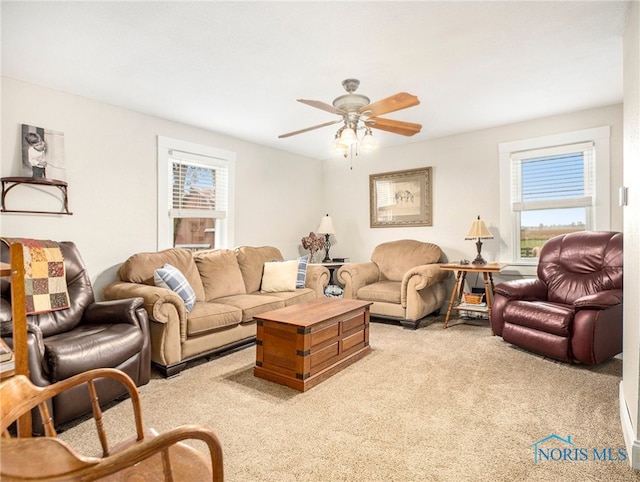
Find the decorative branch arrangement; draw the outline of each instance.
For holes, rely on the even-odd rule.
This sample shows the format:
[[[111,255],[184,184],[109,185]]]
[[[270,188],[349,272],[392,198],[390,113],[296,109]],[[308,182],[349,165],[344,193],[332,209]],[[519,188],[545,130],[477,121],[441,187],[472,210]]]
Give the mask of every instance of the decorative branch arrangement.
[[[310,251],[310,258],[309,262],[314,263],[314,256],[316,252],[323,249],[325,244],[324,238],[317,236],[314,232],[310,232],[309,235],[302,238],[301,241],[303,248]]]

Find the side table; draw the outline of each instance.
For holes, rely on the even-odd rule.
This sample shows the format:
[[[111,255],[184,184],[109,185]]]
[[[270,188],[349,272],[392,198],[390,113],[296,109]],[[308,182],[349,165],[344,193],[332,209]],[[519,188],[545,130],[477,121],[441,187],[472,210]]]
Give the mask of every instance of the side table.
[[[330,273],[330,278],[329,282],[331,285],[334,275],[335,271],[345,264],[348,264],[345,262],[335,262],[330,262],[310,263],[311,265],[315,265],[327,267]]]
[[[456,271],[456,277],[443,327],[446,330],[452,310],[470,311],[469,306],[460,306],[464,295],[464,290],[467,273],[482,273],[484,282],[486,301],[486,307],[479,307],[472,310],[488,314],[490,320],[494,285],[493,274],[498,273],[507,265],[498,263],[480,264],[468,264],[451,263],[441,265],[440,268],[445,270]]]
[[[343,291],[336,278],[335,283],[334,281],[335,275],[338,269],[348,262],[337,262],[331,261],[333,262],[310,263],[310,265],[315,265],[322,266],[326,267],[329,271],[329,283],[325,291],[325,296],[334,297],[341,297]],[[333,286],[337,288],[329,288]]]

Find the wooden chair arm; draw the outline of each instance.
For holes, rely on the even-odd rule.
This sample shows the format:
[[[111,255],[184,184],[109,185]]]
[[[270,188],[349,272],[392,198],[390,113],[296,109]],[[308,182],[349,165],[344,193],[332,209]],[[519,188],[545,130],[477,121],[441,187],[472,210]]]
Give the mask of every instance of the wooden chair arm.
[[[45,402],[60,393],[87,382],[91,392],[94,417],[98,416],[101,422],[101,413],[97,398],[93,392],[93,380],[100,378],[110,378],[120,381],[126,388],[131,398],[136,419],[137,438],[140,440],[145,436],[141,416],[141,408],[139,395],[136,385],[127,374],[116,369],[108,368],[102,368],[87,371],[45,387],[34,386],[25,375],[18,375],[0,384],[0,392],[3,402],[0,406],[0,429],[5,435],[7,428],[21,415],[37,407],[47,412],[42,414],[47,436],[56,436]],[[102,430],[100,425],[97,430]]]
[[[6,439],[2,441],[2,450],[0,457],[2,468],[2,480],[7,482],[30,480],[46,481],[55,480],[98,480],[105,482],[127,480],[163,480],[191,480],[219,482],[223,481],[222,449],[219,440],[212,431],[205,427],[197,425],[184,425],[157,435],[151,432],[142,440],[123,444],[111,455],[103,458],[91,457],[84,457],[60,439],[47,437]],[[184,440],[201,440],[208,446],[209,457],[181,442]]]

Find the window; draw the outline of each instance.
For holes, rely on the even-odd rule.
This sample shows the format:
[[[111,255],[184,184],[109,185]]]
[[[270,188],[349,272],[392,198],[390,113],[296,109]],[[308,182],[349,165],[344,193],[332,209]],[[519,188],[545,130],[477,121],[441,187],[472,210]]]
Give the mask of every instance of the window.
[[[609,127],[605,127],[557,135],[500,144],[501,194],[501,228],[504,244],[502,259],[507,262],[527,264],[536,264],[540,248],[547,240],[556,235],[585,230],[609,230]]]
[[[195,250],[202,249],[225,248],[233,245],[232,227],[233,223],[232,191],[235,167],[235,154],[231,152],[158,136],[158,250],[170,247],[181,247]]]

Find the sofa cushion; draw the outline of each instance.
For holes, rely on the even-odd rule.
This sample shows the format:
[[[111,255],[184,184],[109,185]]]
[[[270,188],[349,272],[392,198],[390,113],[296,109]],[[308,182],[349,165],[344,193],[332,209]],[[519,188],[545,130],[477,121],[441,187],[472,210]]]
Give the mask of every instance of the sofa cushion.
[[[169,264],[175,267],[184,275],[188,282],[195,292],[197,301],[205,301],[205,295],[203,285],[191,251],[179,248],[172,248],[158,252],[139,253],[129,257],[118,270],[118,276],[120,280],[128,282],[155,286],[154,277],[155,270]]]
[[[538,278],[548,286],[547,301],[564,304],[572,304],[578,299],[604,290],[621,289],[623,280],[623,241],[621,233],[611,232],[583,231],[554,237],[545,243],[541,252],[537,269]]]
[[[184,300],[186,309],[189,313],[193,308],[196,298],[195,293],[183,274],[176,268],[169,264],[165,264],[163,268],[155,269],[154,278],[155,285],[161,287],[169,289],[175,292]]]
[[[288,261],[266,262],[264,265],[261,287],[261,292],[265,293],[274,292],[290,292],[295,291],[297,280],[299,263],[297,259]]]
[[[215,300],[222,297],[246,293],[245,286],[239,266],[233,251],[224,249],[208,251],[195,254],[194,259],[201,278],[204,289],[206,301]]]
[[[285,307],[285,301],[275,296],[255,294],[245,294],[221,298],[216,302],[233,306],[242,309],[242,322],[251,321],[255,316],[265,312]]]
[[[308,288],[304,288],[300,289],[296,289],[295,291],[263,293],[262,296],[266,296],[276,298],[283,300],[286,306],[288,306],[313,300],[316,299],[316,294],[315,290]],[[257,295],[261,293],[256,293]]]
[[[204,334],[219,328],[237,325],[242,319],[242,310],[234,306],[210,302],[197,302],[192,310],[187,316],[187,336],[190,337]]]
[[[360,288],[357,293],[357,299],[369,301],[393,303],[400,304],[401,300],[401,283],[396,281],[380,281]]]
[[[380,271],[380,280],[402,281],[404,274],[412,268],[422,265],[437,263],[442,259],[442,252],[440,247],[434,244],[422,242],[415,240],[400,240],[380,244],[374,250],[372,254],[371,259],[378,267]]]
[[[252,247],[245,246],[235,249],[238,264],[242,273],[247,293],[252,293],[260,290],[264,263],[272,261],[279,261],[283,260],[283,256],[277,248],[269,246],[257,247]]]

